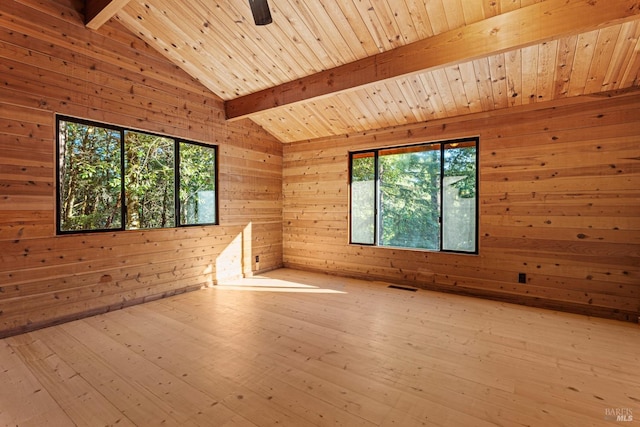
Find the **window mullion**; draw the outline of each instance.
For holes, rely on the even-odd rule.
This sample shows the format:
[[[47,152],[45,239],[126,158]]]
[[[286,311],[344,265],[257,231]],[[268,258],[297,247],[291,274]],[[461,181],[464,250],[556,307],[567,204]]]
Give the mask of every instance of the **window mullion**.
[[[443,230],[443,210],[444,190],[445,160],[444,154],[445,148],[445,144],[440,144],[440,160],[439,191],[440,197],[438,203],[438,212],[439,234],[439,251],[443,251],[443,239],[444,235]]]
[[[181,204],[180,201],[180,190],[181,186],[180,181],[180,164],[181,166],[180,157],[180,142],[177,138],[174,141],[174,198],[175,220],[175,225],[179,227],[182,225],[182,221],[180,209]]]
[[[375,198],[374,209],[374,245],[378,246],[380,243],[379,233],[382,231],[380,211],[381,205],[380,183],[379,166],[379,153],[376,149],[374,152],[374,194]]]
[[[125,160],[125,133],[124,129],[120,129],[120,181],[121,197],[121,215],[122,221],[121,225],[120,230],[125,230],[128,222],[128,217],[127,204],[125,182],[126,181],[125,176],[126,171],[125,169],[126,165]]]

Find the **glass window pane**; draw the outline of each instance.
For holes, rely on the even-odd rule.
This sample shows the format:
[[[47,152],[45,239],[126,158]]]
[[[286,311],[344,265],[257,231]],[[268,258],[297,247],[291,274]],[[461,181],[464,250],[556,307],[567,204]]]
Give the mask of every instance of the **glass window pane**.
[[[444,156],[443,204],[443,250],[475,252],[476,248],[476,143],[472,142],[450,143],[445,145]]]
[[[419,147],[410,147],[381,151],[379,161],[380,197],[380,216],[379,239],[380,245],[399,247],[440,250],[440,229],[439,222],[440,200],[440,144],[432,144]]]
[[[216,211],[216,148],[181,142],[179,149],[180,159],[179,163],[180,201],[180,221],[181,225],[198,224],[217,224]]]
[[[120,131],[112,129],[59,120],[59,225],[60,231],[80,231],[118,229],[122,227],[121,208],[121,170]]]
[[[131,131],[125,131],[125,188],[127,215],[126,229],[154,228],[175,227],[175,211],[174,154],[174,139]]]
[[[374,153],[352,154],[351,169],[351,242],[363,244],[375,244],[375,160]]]

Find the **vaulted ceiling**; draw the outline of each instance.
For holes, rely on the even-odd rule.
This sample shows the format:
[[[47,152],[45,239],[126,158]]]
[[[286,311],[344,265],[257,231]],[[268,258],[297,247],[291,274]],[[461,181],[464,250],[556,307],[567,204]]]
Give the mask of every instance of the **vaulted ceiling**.
[[[247,0],[86,0],[87,27],[95,29],[114,18],[225,101],[227,120],[250,118],[281,141],[288,142],[361,132],[374,129],[590,94],[609,95],[640,88],[640,0],[325,0],[321,1],[269,0],[273,23],[266,26],[255,26]]]

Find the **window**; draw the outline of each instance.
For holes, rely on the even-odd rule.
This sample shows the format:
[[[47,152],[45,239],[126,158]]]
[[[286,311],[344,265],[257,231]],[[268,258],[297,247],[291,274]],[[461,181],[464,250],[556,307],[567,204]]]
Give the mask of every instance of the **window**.
[[[180,225],[215,223],[216,219],[216,150],[211,147],[180,142],[179,149],[180,156],[179,160],[180,202]]]
[[[350,225],[350,243],[382,246],[460,252],[477,253],[477,138],[355,152],[350,154],[350,190],[351,194]]]
[[[166,228],[175,226],[175,217],[174,140],[166,137],[124,130],[125,174],[126,227],[128,229]]]
[[[58,120],[58,196],[59,231],[70,231],[100,229],[104,230],[121,229],[124,225],[124,215],[121,208],[122,192],[121,188],[122,176],[122,134],[119,130],[103,126],[96,126],[84,123],[77,123]]]
[[[217,223],[217,151],[215,147],[148,133],[66,117],[58,117],[58,169],[58,233],[161,228],[189,225]]]

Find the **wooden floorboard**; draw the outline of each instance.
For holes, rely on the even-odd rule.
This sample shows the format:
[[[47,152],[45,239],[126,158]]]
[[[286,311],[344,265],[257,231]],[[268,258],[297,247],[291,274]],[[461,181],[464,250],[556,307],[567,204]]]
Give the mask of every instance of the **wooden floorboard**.
[[[0,426],[156,426],[529,426],[571,426],[634,425],[615,418],[620,415],[640,420],[640,326],[636,324],[550,311],[454,295],[389,288],[386,284],[283,269],[244,279],[0,340]]]

